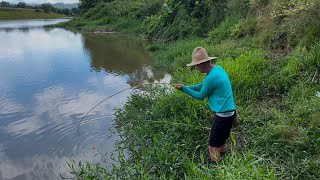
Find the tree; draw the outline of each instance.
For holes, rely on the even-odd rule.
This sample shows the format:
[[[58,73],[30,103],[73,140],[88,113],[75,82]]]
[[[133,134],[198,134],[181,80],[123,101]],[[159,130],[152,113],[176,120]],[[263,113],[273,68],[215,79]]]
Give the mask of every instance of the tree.
[[[95,6],[97,4],[101,2],[103,2],[103,0],[80,0],[79,8],[83,13],[87,11],[91,8]]]
[[[35,12],[41,12],[41,11],[40,7],[35,7]]]
[[[56,12],[56,10],[51,4],[45,3],[47,4],[41,4],[40,8],[46,13],[52,12]]]
[[[18,8],[26,8],[27,6],[27,4],[23,2],[19,2],[16,6]]]
[[[75,16],[80,14],[80,12],[79,8],[72,8],[71,11],[71,15],[74,16]]]
[[[1,2],[0,3],[0,7],[10,7],[11,6],[9,2],[3,1]]]
[[[66,8],[67,9],[62,9],[62,14],[67,15],[65,16],[70,16],[71,14],[71,10]]]
[[[111,2],[115,0],[80,0],[79,8],[83,14],[84,13],[87,12],[89,9],[102,2]]]

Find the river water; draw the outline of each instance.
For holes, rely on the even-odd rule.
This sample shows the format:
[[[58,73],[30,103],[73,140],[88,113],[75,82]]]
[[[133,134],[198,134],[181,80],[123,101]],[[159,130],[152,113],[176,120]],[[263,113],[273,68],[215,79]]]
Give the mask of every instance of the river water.
[[[138,40],[117,35],[102,35],[84,34],[57,28],[44,28],[43,25],[52,24],[66,20],[32,20],[0,21],[0,179],[49,179],[60,179],[60,175],[64,177],[69,177],[67,161],[86,161],[92,163],[99,163],[110,164],[110,156],[114,150],[114,142],[119,138],[112,127],[114,108],[121,108],[132,91],[126,91],[110,99],[93,110],[82,123],[80,127],[80,135],[78,135],[78,124],[81,118],[95,105],[105,98],[123,89],[135,86],[144,82],[169,82],[170,76],[162,72],[153,70],[150,66],[152,62],[150,57],[144,50],[142,42]]]

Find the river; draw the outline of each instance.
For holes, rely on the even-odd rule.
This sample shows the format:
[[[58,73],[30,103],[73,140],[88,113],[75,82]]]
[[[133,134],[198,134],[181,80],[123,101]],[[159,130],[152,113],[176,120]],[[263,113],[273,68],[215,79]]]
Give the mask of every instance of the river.
[[[58,20],[32,20],[0,21],[0,179],[6,180],[45,179],[60,179],[60,176],[70,177],[68,163],[73,160],[94,163],[110,164],[110,156],[114,150],[114,144],[119,138],[112,126],[114,109],[122,107],[131,91],[126,91],[110,99],[93,110],[82,122],[78,133],[78,124],[81,118],[95,105],[105,98],[121,90],[135,86],[144,82],[166,82],[170,81],[170,76],[160,71],[153,70],[150,65],[153,61],[143,47],[143,43],[139,40],[112,34],[104,35],[97,35],[74,32],[59,28],[46,28],[42,26],[67,21],[59,18]]]

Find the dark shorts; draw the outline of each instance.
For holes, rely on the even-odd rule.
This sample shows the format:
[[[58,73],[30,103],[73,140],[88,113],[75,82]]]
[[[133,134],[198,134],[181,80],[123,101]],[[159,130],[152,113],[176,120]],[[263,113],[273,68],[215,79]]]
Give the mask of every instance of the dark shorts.
[[[224,145],[226,141],[230,136],[230,132],[234,121],[235,121],[237,114],[236,116],[236,111],[232,116],[228,117],[220,117],[216,115],[212,124],[209,140],[209,145],[212,147],[220,147]]]

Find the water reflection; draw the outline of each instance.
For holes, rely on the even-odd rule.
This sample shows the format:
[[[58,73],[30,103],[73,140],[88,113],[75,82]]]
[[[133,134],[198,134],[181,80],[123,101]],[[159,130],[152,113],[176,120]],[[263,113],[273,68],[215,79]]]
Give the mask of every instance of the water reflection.
[[[83,37],[85,47],[92,57],[91,62],[91,66],[93,70],[99,71],[104,70],[110,73],[115,73],[123,75],[128,75],[128,83],[133,87],[146,82],[151,83],[161,79],[168,78],[163,71],[157,71],[153,70],[149,67],[145,65],[152,64],[152,59],[144,50],[143,45],[141,41],[133,38],[129,39],[128,38],[115,35],[91,35],[89,34]]]
[[[61,22],[67,21],[70,19],[31,19],[29,20],[0,20],[0,29],[7,28],[13,29],[16,28],[22,28],[27,27],[25,28],[42,27],[48,25],[55,24]]]
[[[131,74],[137,69],[141,68],[144,64],[150,64],[151,58],[147,55],[143,49],[141,42],[134,39],[130,39],[122,37],[118,37],[113,35],[92,35],[88,34],[83,37],[84,43],[84,47],[89,51],[92,58],[91,61],[91,67],[95,70],[99,71],[101,70],[105,70],[108,72],[114,72],[122,74]]]
[[[81,134],[78,136],[77,126],[79,121],[88,110],[103,99],[123,89],[147,82],[165,81],[171,78],[162,72],[153,71],[150,67],[151,59],[143,49],[141,42],[131,39],[116,36],[84,35],[60,29],[18,26],[19,22],[11,22],[6,25],[0,23],[0,40],[0,160],[0,179],[58,179],[60,173],[66,174],[67,169],[66,162],[72,159],[93,162],[101,162],[101,156],[97,156],[100,152],[109,154],[114,150],[113,143],[119,138],[116,134],[108,138],[112,132],[113,114],[115,107],[121,107],[131,92],[127,91],[99,106],[93,111],[88,116],[82,123],[80,130]],[[15,23],[17,28],[10,27]],[[106,164],[111,160],[107,158]]]

